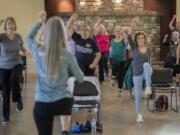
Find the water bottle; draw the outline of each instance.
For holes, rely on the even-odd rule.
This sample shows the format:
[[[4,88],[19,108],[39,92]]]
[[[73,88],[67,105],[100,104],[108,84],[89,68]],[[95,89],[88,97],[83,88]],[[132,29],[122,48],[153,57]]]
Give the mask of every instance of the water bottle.
[[[91,124],[91,135],[96,135],[96,120],[94,119],[92,119]]]

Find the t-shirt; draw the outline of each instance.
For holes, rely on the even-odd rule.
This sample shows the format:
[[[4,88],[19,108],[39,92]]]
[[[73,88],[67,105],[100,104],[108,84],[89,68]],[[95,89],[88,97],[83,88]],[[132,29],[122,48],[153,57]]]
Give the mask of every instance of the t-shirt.
[[[13,41],[8,38],[6,33],[1,33],[0,36],[0,68],[7,69],[11,69],[15,66],[19,64],[22,64],[21,55],[20,57],[19,51],[21,48],[23,44],[23,41],[20,35],[15,33]]]
[[[110,43],[110,58],[114,58],[118,60],[119,61],[125,61],[126,59],[126,52],[127,44],[126,46],[125,42],[123,38],[120,42],[116,43],[113,38]]]
[[[99,52],[99,50],[95,41],[96,40],[90,39],[92,38],[82,39],[80,35],[75,32],[74,32],[72,36],[73,41],[74,39],[75,45],[75,55],[77,59],[78,63],[82,64],[83,65],[89,65],[93,62],[95,54],[95,53]]]
[[[102,52],[108,52],[109,50],[109,42],[110,36],[108,35],[97,35],[95,36],[98,46],[99,50]]]
[[[149,49],[147,49],[146,53],[142,54],[141,51],[140,53],[137,47],[137,44],[132,40],[132,36],[130,35],[128,35],[128,40],[130,46],[131,46],[133,57],[132,55],[133,61],[132,65],[133,69],[133,76],[138,76],[142,75],[144,71],[143,68],[143,64],[148,62],[149,64],[151,54],[151,50]]]

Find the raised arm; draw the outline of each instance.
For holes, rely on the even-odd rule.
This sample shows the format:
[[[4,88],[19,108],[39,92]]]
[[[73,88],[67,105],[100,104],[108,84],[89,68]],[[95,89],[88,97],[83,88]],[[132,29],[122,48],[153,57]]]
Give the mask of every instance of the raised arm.
[[[98,29],[97,31],[98,28],[99,23],[100,25],[101,19],[98,15],[97,20],[94,25],[94,35],[98,35],[97,34]]]
[[[130,45],[130,47],[132,50],[136,48],[135,42],[133,41],[132,36],[133,35],[128,35],[128,45]]]
[[[164,39],[163,37],[162,43],[166,43],[167,42],[168,34],[165,34]]]
[[[44,22],[45,24],[46,18],[46,12],[45,11],[41,11],[39,14],[39,18],[40,18],[38,22],[34,25],[32,29],[28,35],[27,40],[29,48],[31,49],[34,43],[35,44],[36,43],[35,38],[35,37],[37,34],[37,33],[43,24]]]
[[[77,20],[78,16],[78,14],[74,13],[69,19],[67,22],[66,28],[67,30],[68,37],[72,37],[73,31],[73,23]]]
[[[132,35],[131,35],[133,27],[134,27],[139,20],[139,19],[140,18],[136,17],[132,19],[130,27],[128,32],[127,39],[126,39],[128,42],[128,44],[132,50],[136,47],[135,43],[132,38]]]
[[[173,15],[173,17],[170,22],[169,25],[170,30],[174,29],[173,28],[173,24],[176,18],[176,15]]]
[[[129,29],[128,34],[131,35],[133,28],[137,23],[139,20],[139,19],[140,18],[136,17],[131,20],[131,24]]]

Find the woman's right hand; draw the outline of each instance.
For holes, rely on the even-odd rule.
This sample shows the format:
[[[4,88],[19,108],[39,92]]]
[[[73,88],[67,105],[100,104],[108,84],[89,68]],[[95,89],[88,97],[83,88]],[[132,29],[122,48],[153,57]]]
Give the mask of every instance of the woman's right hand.
[[[4,21],[4,20],[0,18],[0,25],[2,25]]]
[[[47,18],[47,14],[46,11],[40,11],[39,14],[39,18],[41,22],[45,22]]]

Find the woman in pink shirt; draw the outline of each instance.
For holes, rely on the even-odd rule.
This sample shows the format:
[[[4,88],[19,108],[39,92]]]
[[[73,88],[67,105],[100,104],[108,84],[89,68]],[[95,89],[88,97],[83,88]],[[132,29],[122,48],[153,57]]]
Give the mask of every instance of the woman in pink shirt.
[[[98,47],[101,53],[101,58],[99,62],[99,79],[101,86],[104,80],[104,70],[106,74],[107,77],[108,75],[108,65],[109,49],[109,41],[110,37],[106,31],[105,26],[103,24],[99,24],[101,20],[101,18],[99,17],[95,25],[94,30],[94,35],[98,45]]]

